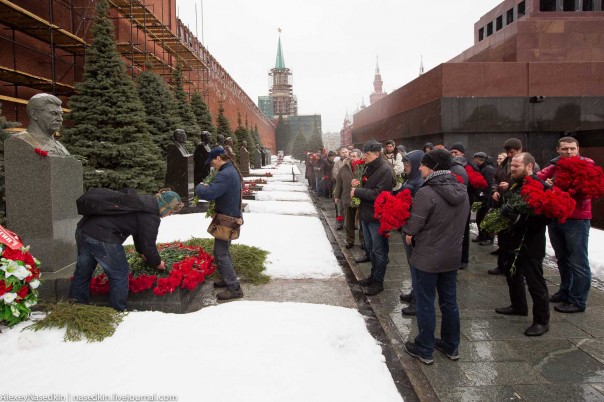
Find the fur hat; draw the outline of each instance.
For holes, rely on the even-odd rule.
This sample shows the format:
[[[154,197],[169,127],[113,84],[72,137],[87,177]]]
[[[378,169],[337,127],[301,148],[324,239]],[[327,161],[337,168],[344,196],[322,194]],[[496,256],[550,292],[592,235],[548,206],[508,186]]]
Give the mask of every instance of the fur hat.
[[[421,164],[433,170],[447,170],[450,168],[452,161],[451,155],[448,151],[441,149],[437,149],[424,154],[421,160]]]
[[[171,213],[177,213],[184,205],[181,201],[180,196],[176,192],[167,190],[161,190],[156,196],[157,202],[158,204],[160,217],[164,217]]]

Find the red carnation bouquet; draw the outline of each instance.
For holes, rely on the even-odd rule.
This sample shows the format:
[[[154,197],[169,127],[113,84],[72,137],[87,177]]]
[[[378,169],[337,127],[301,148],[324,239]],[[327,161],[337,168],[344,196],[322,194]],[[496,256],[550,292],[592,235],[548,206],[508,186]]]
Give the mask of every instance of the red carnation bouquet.
[[[359,184],[351,186],[354,188],[362,187],[367,180],[365,174],[367,167],[364,160],[360,159],[359,160],[352,162],[351,165],[353,176],[354,177],[353,181],[356,180]],[[358,197],[352,197],[351,204],[352,207],[358,207],[362,201]]]
[[[215,271],[214,258],[198,246],[187,246],[178,242],[157,244],[161,258],[165,261],[166,271],[160,271],[148,266],[134,249],[129,249],[126,253],[131,270],[129,277],[129,292],[138,293],[153,288],[153,293],[159,297],[172,292],[178,287],[189,290],[193,290]],[[108,279],[101,269],[97,268],[91,282],[90,290],[92,295],[109,294],[109,283]]]
[[[13,326],[29,318],[31,313],[31,307],[39,302],[37,289],[40,284],[40,262],[29,253],[29,247],[24,247],[17,235],[0,226],[0,322],[4,322],[9,326]]]
[[[378,231],[379,234],[390,238],[390,231],[401,228],[406,222],[410,215],[410,210],[412,203],[412,198],[411,193],[407,188],[395,196],[390,192],[384,191],[379,194],[374,203],[374,217],[379,220],[380,224]]]
[[[465,169],[468,175],[468,181],[470,186],[478,190],[486,189],[488,185],[483,175],[475,170],[469,165],[465,165]]]
[[[528,176],[524,180],[520,194],[513,193],[507,203],[516,211],[522,213],[527,213],[533,215],[542,215],[550,219],[557,219],[560,223],[564,223],[573,214],[576,204],[575,200],[571,197],[569,193],[561,190],[560,188],[554,187],[550,190],[546,190],[541,182]],[[501,214],[501,209],[492,209],[485,217],[481,223],[480,227],[490,233],[496,234],[512,226],[511,220]],[[516,183],[510,188],[512,189],[518,184]]]
[[[554,181],[556,186],[574,196],[592,198],[600,198],[604,197],[604,176],[603,169],[578,156],[567,158],[560,158],[556,165],[556,171]]]

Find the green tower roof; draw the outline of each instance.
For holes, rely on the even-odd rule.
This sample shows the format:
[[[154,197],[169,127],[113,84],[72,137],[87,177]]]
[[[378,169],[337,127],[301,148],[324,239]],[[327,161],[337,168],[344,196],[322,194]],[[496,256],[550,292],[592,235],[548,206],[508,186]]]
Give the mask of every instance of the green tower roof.
[[[278,50],[277,53],[275,69],[283,69],[287,68],[285,66],[281,45],[281,41],[279,36],[278,46]]]

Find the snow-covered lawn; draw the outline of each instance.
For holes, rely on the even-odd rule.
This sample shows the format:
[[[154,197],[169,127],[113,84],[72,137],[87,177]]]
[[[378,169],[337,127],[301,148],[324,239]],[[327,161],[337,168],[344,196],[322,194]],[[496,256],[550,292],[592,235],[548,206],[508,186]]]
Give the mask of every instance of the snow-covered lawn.
[[[306,185],[298,182],[292,183],[282,183],[284,184],[278,183],[271,183],[263,185],[259,185],[262,187],[262,191],[278,191],[299,192],[303,192],[308,193],[308,189]]]
[[[311,200],[309,194],[306,192],[284,191],[259,191],[254,194],[257,201],[306,201],[310,202]]]
[[[5,328],[0,336],[0,359],[6,375],[0,388],[2,393],[12,395],[71,394],[71,400],[83,396],[121,394],[134,398],[141,395],[177,396],[179,402],[218,401],[222,402],[341,401],[402,401],[386,365],[381,349],[368,332],[362,316],[355,310],[325,305],[240,301],[206,308],[194,313],[178,315],[155,312],[137,312],[128,314],[113,336],[100,343],[63,342],[64,330],[47,330],[40,332],[21,331],[23,323],[10,330]]]
[[[589,237],[588,253],[592,276],[604,281],[604,231],[591,227]],[[554,251],[549,240],[549,235],[547,235],[546,253],[555,259]]]
[[[315,207],[311,202],[295,202],[267,201],[246,200],[249,212],[256,213],[270,213],[282,215],[314,216],[319,216]]]

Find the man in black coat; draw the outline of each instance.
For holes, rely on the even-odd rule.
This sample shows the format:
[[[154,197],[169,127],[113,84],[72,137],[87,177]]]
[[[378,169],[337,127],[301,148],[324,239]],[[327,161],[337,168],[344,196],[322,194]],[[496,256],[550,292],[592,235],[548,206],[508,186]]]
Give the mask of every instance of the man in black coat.
[[[139,198],[142,206],[140,210],[123,214],[99,215],[85,215],[78,223],[75,236],[78,252],[76,267],[69,290],[69,298],[83,304],[88,304],[90,283],[97,264],[101,266],[108,278],[110,287],[109,300],[110,306],[119,311],[126,311],[129,286],[128,280],[129,266],[122,243],[132,234],[136,250],[148,265],[159,270],[165,270],[165,264],[162,260],[156,247],[156,241],[161,218],[171,215],[179,211],[183,205],[178,194],[172,191],[165,191],[154,195],[131,195]]]
[[[482,191],[482,193],[477,195],[477,201],[481,201],[481,205],[476,214],[476,222],[479,232],[478,236],[471,241],[475,242],[479,242],[480,245],[492,245],[494,241],[494,236],[488,233],[483,229],[480,228],[480,224],[488,212],[489,210],[491,194],[491,189],[494,185],[494,180],[495,168],[489,161],[488,155],[483,152],[478,152],[473,155],[475,165],[487,183],[487,188]]]
[[[367,179],[362,187],[355,187],[361,184],[355,179],[352,184],[351,197],[357,197],[361,200],[360,209],[360,222],[362,227],[366,250],[370,252],[371,265],[371,275],[357,282],[362,286],[366,286],[365,295],[375,295],[383,291],[383,283],[386,271],[388,256],[388,239],[378,233],[380,223],[374,216],[374,203],[379,194],[383,191],[391,191],[394,183],[394,173],[392,168],[382,156],[382,145],[373,139],[364,145],[364,157],[367,168],[365,175]]]
[[[549,330],[549,298],[547,286],[543,274],[542,262],[545,255],[545,248],[546,244],[545,231],[548,221],[542,215],[533,215],[519,211],[517,206],[513,205],[509,202],[511,194],[519,194],[528,176],[543,183],[546,189],[550,186],[541,181],[534,172],[535,160],[531,154],[524,152],[513,157],[511,164],[511,175],[512,181],[509,191],[503,198],[503,205],[500,213],[512,221],[513,226],[503,232],[506,236],[500,236],[500,253],[502,253],[504,273],[508,283],[511,305],[507,307],[494,309],[498,314],[528,316],[528,308],[524,283],[526,277],[526,283],[533,301],[533,323],[524,333],[528,336],[540,336]]]

